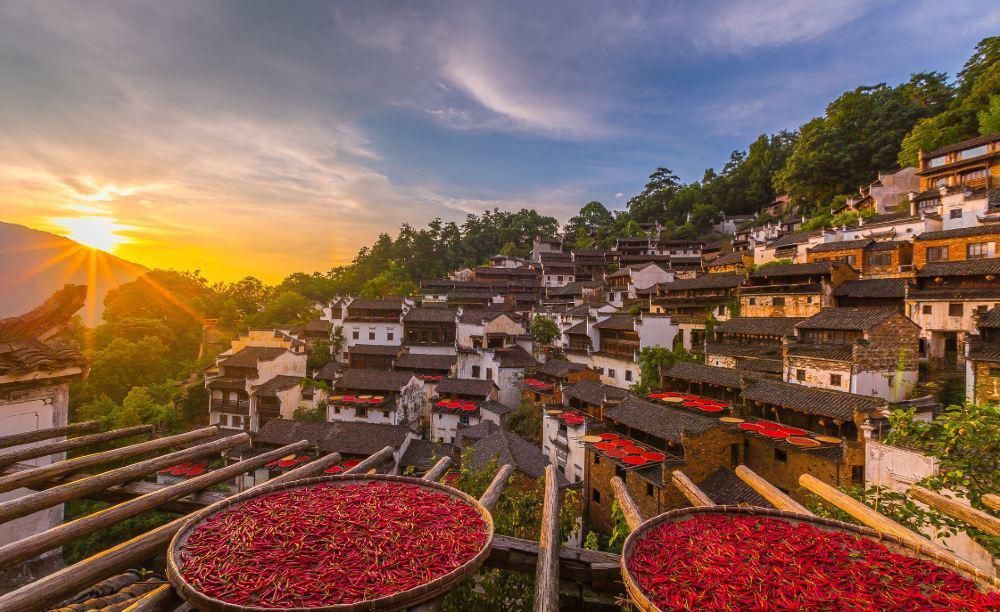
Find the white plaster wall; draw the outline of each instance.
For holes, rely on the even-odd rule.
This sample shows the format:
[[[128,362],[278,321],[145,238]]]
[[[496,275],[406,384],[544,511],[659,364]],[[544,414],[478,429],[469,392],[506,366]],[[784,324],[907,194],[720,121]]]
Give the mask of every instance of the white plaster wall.
[[[434,411],[432,415],[431,426],[431,437],[432,441],[440,441],[448,443],[454,443],[457,430],[462,418],[459,414]],[[466,417],[467,423],[464,424],[470,426],[480,424],[481,418],[479,411],[473,415]]]
[[[346,347],[351,347],[357,344],[372,344],[386,346],[399,346],[402,342],[403,326],[397,322],[346,322],[343,327],[343,332]],[[369,339],[369,329],[374,327],[375,339]],[[358,330],[358,340],[353,337],[355,328]]]
[[[890,372],[864,371],[857,371],[852,380],[852,387],[850,391],[857,394],[882,398],[891,401],[901,401],[907,399],[918,381],[918,370],[896,372],[895,370]]]
[[[590,365],[598,369],[601,375],[600,380],[602,383],[620,388],[627,389],[639,381],[639,366],[632,360],[627,360],[610,357],[606,355],[592,354],[590,357]],[[631,372],[631,380],[626,380],[626,372]],[[611,377],[609,374],[610,369],[614,371],[615,376]]]
[[[639,335],[640,343],[640,348],[659,346],[669,348],[673,347],[673,342],[678,332],[678,327],[669,316],[649,316],[647,315],[640,318],[636,324],[636,329]]]

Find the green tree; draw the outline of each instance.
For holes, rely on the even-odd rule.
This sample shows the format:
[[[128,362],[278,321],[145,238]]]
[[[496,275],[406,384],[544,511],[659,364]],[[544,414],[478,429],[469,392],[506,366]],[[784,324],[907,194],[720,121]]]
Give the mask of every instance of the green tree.
[[[660,346],[650,346],[640,350],[637,360],[640,371],[639,380],[633,385],[632,390],[643,394],[660,385],[660,374],[676,363],[682,361],[696,361],[695,357],[680,347],[673,350]]]
[[[522,397],[516,409],[510,414],[507,424],[510,430],[537,444],[541,444],[542,440],[542,413],[543,407],[536,402],[530,400]]]
[[[995,95],[990,97],[990,102],[988,107],[978,113],[979,128],[980,134],[985,135],[1000,133],[1000,95]]]
[[[549,349],[560,335],[559,329],[554,321],[541,315],[536,315],[532,320],[530,326],[530,332],[535,346],[544,349]]]
[[[282,325],[295,325],[304,323],[315,315],[315,311],[310,300],[304,296],[291,290],[286,290],[277,295],[265,305],[261,311],[249,318],[248,322],[251,327],[266,328]]]
[[[319,340],[314,343],[309,347],[307,361],[307,371],[311,375],[328,363],[333,360],[333,356],[331,352],[330,342]]]
[[[130,341],[124,338],[116,338],[102,350],[96,352],[91,359],[90,373],[85,383],[86,390],[85,395],[93,398],[106,396],[115,402],[121,402],[133,387],[161,383],[177,374],[177,365],[170,362],[167,358],[169,350],[158,337],[148,336],[135,341]]]

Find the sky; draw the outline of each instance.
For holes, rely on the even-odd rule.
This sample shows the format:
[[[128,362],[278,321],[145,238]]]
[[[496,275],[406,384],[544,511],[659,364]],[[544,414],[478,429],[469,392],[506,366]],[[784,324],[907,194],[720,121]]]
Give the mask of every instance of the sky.
[[[386,2],[152,1],[3,0],[0,11],[0,220],[76,237],[145,266],[198,270],[213,280],[234,280],[250,274],[272,283],[295,271],[324,271],[350,261],[359,248],[406,222],[419,227],[436,217],[457,221],[488,208],[534,208],[565,221],[590,199],[620,209],[658,165],[670,167],[685,181],[699,180],[707,167],[721,168],[732,150],[745,148],[758,134],[796,128],[846,89],[883,82],[898,83],[916,71],[939,70],[954,76],[980,39],[1000,32],[1000,4],[980,0],[708,1]]]

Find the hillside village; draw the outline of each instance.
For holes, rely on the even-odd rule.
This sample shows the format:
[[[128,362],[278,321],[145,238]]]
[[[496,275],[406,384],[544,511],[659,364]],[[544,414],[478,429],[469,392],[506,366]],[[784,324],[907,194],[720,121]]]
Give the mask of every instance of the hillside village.
[[[461,477],[459,471],[511,464],[516,488],[534,490],[550,465],[556,467],[559,490],[578,499],[577,529],[567,543],[579,547],[585,533],[608,534],[616,528],[614,480],[619,478],[646,517],[690,505],[674,474],[679,471],[716,504],[772,507],[736,470],[748,468],[800,505],[811,502],[799,479],[806,473],[833,487],[906,486],[934,473],[933,461],[912,450],[885,444],[891,411],[905,409],[922,422],[934,420],[949,403],[996,404],[1000,393],[1000,133],[920,153],[919,166],[881,176],[832,213],[857,212],[854,223],[809,231],[788,198],[779,197],[764,212],[770,220],[756,225],[753,217],[721,219],[715,228],[723,241],[668,238],[656,222],[607,249],[565,249],[565,236],[537,236],[527,258],[498,254],[484,266],[455,270],[444,278],[424,280],[412,295],[373,298],[343,295],[315,306],[313,319],[301,325],[251,329],[239,334],[203,373],[208,400],[203,412],[219,450],[209,457],[215,468],[265,459],[281,448],[301,449],[227,482],[238,492],[277,478],[300,463],[338,456],[344,463],[328,469],[331,474],[376,458],[389,474],[420,476],[450,463],[446,483]],[[68,384],[86,375],[86,361],[67,339],[67,323],[84,302],[85,288],[69,286],[32,312],[0,323],[0,412],[18,420],[17,431],[51,428],[68,433]],[[4,545],[62,523],[61,505],[22,517],[0,534]],[[155,487],[170,487],[206,473],[207,463],[157,470]],[[989,553],[967,538],[951,543],[984,570],[995,571]],[[44,555],[22,567],[13,584],[46,571],[54,556]],[[309,354],[316,346],[330,347],[328,363],[310,370]]]

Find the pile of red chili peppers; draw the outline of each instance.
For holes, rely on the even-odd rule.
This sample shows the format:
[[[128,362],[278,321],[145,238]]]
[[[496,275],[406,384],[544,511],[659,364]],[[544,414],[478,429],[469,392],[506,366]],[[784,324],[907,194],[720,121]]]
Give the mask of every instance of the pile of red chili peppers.
[[[698,516],[682,522],[668,522],[652,529],[636,546],[626,564],[646,597],[661,609],[924,609],[996,609],[1000,604],[1000,594],[983,592],[973,583],[954,572],[934,564],[894,553],[875,541],[774,518],[715,514]]]
[[[255,498],[211,517],[193,531],[182,548],[180,570],[185,579],[203,594],[232,604],[271,608],[312,607],[361,602],[405,591],[445,575],[470,560],[485,546],[487,526],[475,507],[433,489],[399,482],[376,481],[361,483],[327,483],[281,491]]]

